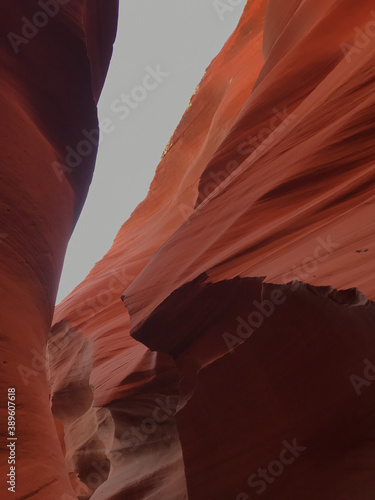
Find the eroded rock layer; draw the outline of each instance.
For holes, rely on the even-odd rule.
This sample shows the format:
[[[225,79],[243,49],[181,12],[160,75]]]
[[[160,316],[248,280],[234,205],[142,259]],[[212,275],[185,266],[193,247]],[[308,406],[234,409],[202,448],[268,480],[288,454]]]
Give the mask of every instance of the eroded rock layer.
[[[374,488],[373,469],[374,380],[375,374],[374,329],[374,261],[374,111],[375,13],[369,1],[355,7],[348,1],[269,2],[264,32],[263,54],[266,61],[252,92],[230,130],[201,175],[195,210],[164,244],[122,297],[131,315],[132,335],[154,350],[172,354],[179,369],[181,385],[177,422],[183,454],[189,499],[249,499],[260,493],[265,499],[369,499]],[[235,170],[228,175],[230,163]]]
[[[374,113],[375,13],[372,1],[330,0],[248,0],[238,27],[207,70],[165,152],[147,196],[121,228],[110,250],[76,289],[56,308],[46,358],[24,405],[38,393],[56,454],[47,462],[45,483],[52,469],[60,475],[50,488],[68,491],[68,478],[77,499],[248,500],[260,495],[269,500],[366,500],[374,497],[373,432],[375,422],[374,195]],[[4,289],[6,308],[15,312],[23,302],[25,313],[4,332],[4,337],[27,327],[28,336],[20,356],[27,367],[35,347],[43,350],[50,309],[68,233],[83,199],[92,165],[61,172],[61,182],[50,192],[55,224],[38,229],[52,248],[22,247],[28,259],[8,258],[13,273]],[[97,46],[95,18],[103,5],[97,2],[98,10],[80,10],[84,31],[84,65],[78,65],[83,79],[92,90],[87,108],[95,115],[94,101],[100,91],[110,45]],[[43,157],[57,149],[60,155],[66,144],[77,143],[80,129],[95,125],[79,122],[89,115],[79,112],[67,132],[63,120],[39,129],[52,109],[32,101],[39,113],[30,114],[26,135],[36,129],[48,146]],[[41,203],[48,203],[48,195],[13,213],[26,227],[33,213],[40,224]],[[24,192],[31,181],[44,193],[46,178],[41,168],[40,179],[27,169]],[[63,22],[71,22],[77,12],[72,6]],[[111,29],[102,27],[102,38],[110,40]],[[31,446],[36,444],[35,429],[30,434]],[[40,144],[31,136],[30,147]],[[46,399],[51,394],[51,413]]]
[[[179,379],[175,363],[167,354],[153,352],[130,336],[129,316],[121,300],[122,292],[141,272],[156,252],[193,211],[197,200],[199,179],[207,164],[230,129],[249,96],[263,63],[261,52],[266,1],[248,5],[239,26],[207,71],[167,148],[147,197],[135,211],[118,234],[111,249],[93,269],[87,278],[56,308],[55,321],[64,330],[66,324],[75,331],[83,333],[90,340],[92,367],[90,381],[93,391],[93,408],[104,408],[109,411],[112,421],[112,441],[103,446],[111,462],[111,473],[100,472],[98,460],[87,460],[84,468],[90,468],[90,475],[82,471],[78,463],[70,461],[68,467],[70,472],[79,475],[94,493],[92,499],[143,498],[183,499],[187,497],[183,459],[175,418],[176,404],[179,394]],[[89,425],[84,415],[74,421],[85,441],[85,449],[93,449],[92,441],[97,432],[98,424],[93,420]],[[81,454],[82,442],[76,444],[69,438],[75,449],[68,451],[73,457]],[[71,427],[63,422],[69,436]]]
[[[1,120],[0,179],[1,224],[0,229],[0,292],[1,314],[0,336],[1,348],[0,374],[1,394],[1,479],[0,498],[35,498],[46,500],[75,497],[69,481],[59,440],[63,441],[63,426],[51,416],[50,391],[46,368],[46,346],[66,246],[85,198],[92,175],[97,147],[94,142],[90,142],[75,171],[67,158],[67,147],[76,148],[84,138],[84,131],[97,130],[96,104],[109,62],[117,22],[117,1],[79,0],[55,2],[39,2],[32,0],[22,0],[15,2],[2,2],[0,9],[1,39],[0,44],[1,78],[0,107]],[[7,387],[16,387],[16,493],[8,491],[7,476],[10,470],[6,421]]]
[[[92,498],[152,498],[231,499],[244,500],[259,492],[271,499],[328,498],[365,498],[373,489],[373,475],[367,471],[372,458],[373,388],[364,374],[373,377],[375,355],[373,342],[374,310],[368,299],[374,299],[373,185],[374,49],[370,1],[353,8],[352,3],[334,1],[270,2],[265,17],[266,2],[248,2],[237,30],[207,71],[166,150],[147,197],[121,229],[110,251],[75,291],[56,310],[56,321],[64,321],[91,338],[93,367],[90,378],[94,394],[93,406],[108,409],[114,422],[113,441],[107,451],[113,467]],[[168,428],[159,420],[157,397],[179,396],[179,407]],[[150,348],[151,352],[129,337],[129,319],[118,300],[118,290],[122,285],[133,337]],[[360,29],[367,38],[358,42]],[[114,452],[124,459],[117,464]],[[95,435],[94,424],[87,439]]]

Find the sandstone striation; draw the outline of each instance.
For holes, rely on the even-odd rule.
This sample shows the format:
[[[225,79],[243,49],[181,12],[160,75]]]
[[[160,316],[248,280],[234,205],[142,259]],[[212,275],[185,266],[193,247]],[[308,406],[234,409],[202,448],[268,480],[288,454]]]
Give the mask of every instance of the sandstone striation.
[[[1,328],[9,363],[2,366],[2,381],[21,364],[35,371],[36,354],[48,345],[38,373],[16,379],[20,407],[19,420],[25,448],[19,451],[25,497],[56,498],[64,492],[82,500],[158,499],[169,500],[250,500],[259,495],[268,500],[368,500],[375,489],[373,432],[375,422],[374,189],[374,112],[375,14],[371,0],[355,4],[348,0],[248,0],[238,27],[206,71],[164,153],[147,196],[121,228],[111,248],[80,285],[55,308],[52,330],[47,334],[65,247],[90,182],[94,158],[86,158],[78,168],[56,174],[50,163],[60,161],[67,144],[78,145],[82,131],[96,129],[95,104],[102,85],[113,41],[116,5],[104,10],[103,3],[81,4],[79,11],[65,5],[59,27],[70,41],[63,44],[71,66],[60,60],[55,73],[48,70],[48,58],[53,49],[37,37],[22,48],[23,70],[7,46],[3,49],[9,95],[2,100],[9,117],[4,160],[5,232],[10,234],[1,246],[5,326]],[[31,44],[38,41],[46,54],[43,80],[33,73]],[[69,89],[69,71],[78,79],[68,107],[58,97]],[[13,144],[22,129],[24,153]],[[47,445],[38,445],[41,429],[49,437]],[[34,449],[38,449],[37,462],[29,459]]]
[[[116,29],[117,1],[107,0],[44,2],[21,0],[17,2],[1,2],[0,13],[2,37],[0,42],[1,78],[0,108],[1,112],[0,188],[1,220],[0,258],[1,346],[0,376],[1,390],[1,498],[34,498],[49,500],[53,498],[75,498],[69,481],[59,440],[62,436],[62,425],[53,418],[50,407],[50,391],[46,368],[46,347],[66,246],[85,199],[92,175],[97,147],[93,143],[75,171],[66,163],[67,147],[75,148],[84,139],[83,132],[98,129],[96,104],[109,62]],[[17,445],[16,494],[10,491],[4,479],[9,471],[7,460],[6,396],[8,387],[16,387],[16,425]]]

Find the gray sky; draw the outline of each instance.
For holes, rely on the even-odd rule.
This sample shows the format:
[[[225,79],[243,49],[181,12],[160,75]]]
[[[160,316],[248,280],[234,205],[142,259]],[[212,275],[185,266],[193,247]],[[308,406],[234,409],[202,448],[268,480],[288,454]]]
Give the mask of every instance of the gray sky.
[[[107,124],[108,133],[104,134],[99,149],[94,177],[86,203],[69,245],[66,257],[57,300],[57,304],[82,281],[96,262],[101,259],[110,247],[117,232],[137,205],[144,199],[163,151],[186,108],[195,88],[200,81],[206,68],[219,51],[236,26],[243,10],[246,0],[120,0],[120,16],[114,52],[107,78],[99,104],[99,120],[110,119],[112,125]],[[122,93],[125,102],[121,102]],[[159,76],[152,76],[155,71]]]

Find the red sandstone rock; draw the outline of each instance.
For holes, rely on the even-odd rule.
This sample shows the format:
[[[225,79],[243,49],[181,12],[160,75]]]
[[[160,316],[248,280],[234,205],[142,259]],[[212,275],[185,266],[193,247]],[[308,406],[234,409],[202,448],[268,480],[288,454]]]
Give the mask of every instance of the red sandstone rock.
[[[75,171],[60,177],[56,162],[65,163],[66,146],[74,147],[83,139],[81,131],[97,128],[96,103],[109,61],[116,27],[117,1],[76,0],[59,6],[59,11],[52,17],[44,13],[36,0],[21,0],[17,2],[3,2],[0,7],[2,38],[0,44],[1,72],[1,157],[0,162],[1,220],[0,261],[1,343],[0,373],[2,418],[0,429],[1,449],[0,498],[37,498],[43,500],[75,498],[69,481],[59,440],[63,434],[59,425],[57,434],[50,408],[50,394],[46,371],[45,349],[66,246],[87,192],[93,170],[96,151],[95,146]],[[16,387],[16,424],[17,446],[16,493],[8,491],[5,479],[10,467],[7,462],[6,393],[9,386]]]
[[[43,500],[69,490],[81,499],[248,500],[258,494],[270,500],[366,500],[373,497],[373,447],[375,372],[373,257],[374,67],[373,5],[367,0],[355,5],[348,0],[272,0],[260,1],[248,2],[240,24],[206,72],[163,156],[148,195],[120,230],[111,249],[86,278],[55,310],[54,324],[48,339],[47,362],[48,389],[42,372],[20,398],[31,415],[36,394],[41,395],[43,421],[32,420],[29,433],[22,429],[29,450],[35,449],[45,420],[54,456],[48,460],[41,445],[35,467],[47,462],[51,467],[34,482],[35,469],[26,470],[25,495],[57,476],[59,480],[37,493]],[[10,343],[13,362],[29,364],[32,348],[42,349],[63,254],[73,219],[72,206],[80,208],[89,182],[92,161],[71,174],[51,192],[44,172],[25,171],[24,192],[35,186],[36,200],[24,207],[10,199],[7,206],[17,206],[11,228],[27,242],[13,243],[1,272],[14,287],[13,297],[6,280],[3,293],[8,314],[5,333],[28,332],[22,351]],[[59,124],[52,123],[53,110],[28,87],[32,110],[25,132],[44,159],[67,144],[77,142],[82,121],[94,116],[93,100],[83,92],[88,84],[97,98],[102,84],[112,39],[114,12],[108,11],[108,23],[96,24],[104,4],[94,2],[93,10],[82,10],[91,72],[74,30],[64,30],[76,55],[74,72],[82,85],[83,110],[66,108]],[[29,237],[29,218],[41,225],[37,230],[46,240]],[[96,46],[95,30],[102,29],[103,46]],[[49,388],[56,430],[46,402]],[[67,82],[66,69],[62,63],[59,82]],[[358,42],[358,30],[368,31],[367,38]],[[66,10],[70,23],[77,12],[73,8]],[[24,261],[14,257],[21,247]],[[65,438],[59,453],[58,438]],[[16,312],[23,303],[22,316]]]
[[[150,495],[168,500],[186,499],[186,486],[181,450],[173,412],[168,406],[168,396],[178,397],[178,375],[174,364],[167,355],[153,353],[129,336],[129,317],[120,300],[122,292],[142,270],[156,251],[194,209],[200,175],[234,121],[251,91],[261,67],[261,40],[265,1],[248,8],[240,26],[208,69],[171,141],[161,162],[147,198],[135,211],[119,233],[110,251],[94,268],[85,281],[56,308],[55,322],[65,321],[78,332],[83,332],[91,341],[93,367],[89,381],[93,388],[93,407],[105,407],[110,412],[114,428],[114,439],[107,452],[112,459],[112,470],[108,479],[103,477],[93,498],[142,498]],[[147,425],[148,419],[153,419],[154,411],[164,422],[157,422],[157,430],[139,437],[130,429]],[[85,421],[78,419],[76,425],[81,427],[88,442],[96,431],[96,423],[90,428]],[[96,468],[92,465],[89,480],[95,481]],[[250,56],[252,60],[250,72],[246,62]],[[72,453],[81,453],[78,446]],[[154,424],[149,422],[150,432]],[[228,72],[232,81],[229,85]],[[227,66],[227,73],[221,70]],[[74,471],[80,473],[76,465]]]
[[[374,488],[373,474],[368,472],[372,456],[374,359],[374,306],[352,288],[356,287],[374,300],[374,260],[372,256],[374,199],[373,194],[375,145],[373,140],[374,96],[373,91],[374,37],[348,55],[341,44],[352,43],[357,30],[366,30],[372,21],[370,1],[353,10],[339,2],[310,2],[270,3],[267,16],[272,33],[265,28],[265,64],[253,91],[234,124],[200,178],[198,206],[183,225],[175,231],[124,294],[125,303],[130,312],[133,336],[155,350],[167,352],[176,359],[181,381],[181,402],[176,418],[183,452],[189,499],[229,499],[246,500],[261,492],[266,499],[365,499]],[[257,285],[246,277],[264,276],[268,283],[286,283],[296,278],[314,285],[331,285],[348,291],[337,292],[309,287]],[[272,290],[280,290],[287,299],[267,318],[258,311],[253,301],[268,301]],[[289,466],[274,462],[293,439],[307,449]],[[221,182],[208,196],[205,191],[213,178]],[[230,177],[225,173],[233,160],[237,168]]]

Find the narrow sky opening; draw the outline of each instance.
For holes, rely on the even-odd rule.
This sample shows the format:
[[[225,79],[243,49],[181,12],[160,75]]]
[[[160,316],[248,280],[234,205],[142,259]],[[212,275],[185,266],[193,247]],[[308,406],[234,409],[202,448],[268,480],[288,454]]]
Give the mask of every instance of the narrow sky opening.
[[[164,148],[180,120],[197,85],[200,81],[206,68],[218,53],[236,26],[244,8],[245,0],[238,2],[207,0],[121,0],[117,37],[113,56],[99,105],[99,120],[107,124],[99,149],[94,177],[86,203],[68,247],[57,299],[57,304],[82,281],[94,265],[109,249],[117,232],[135,208],[145,197]],[[235,7],[229,3],[239,3]]]

